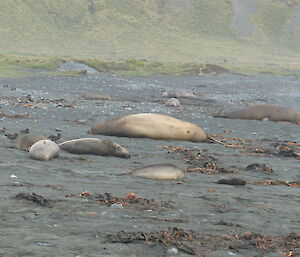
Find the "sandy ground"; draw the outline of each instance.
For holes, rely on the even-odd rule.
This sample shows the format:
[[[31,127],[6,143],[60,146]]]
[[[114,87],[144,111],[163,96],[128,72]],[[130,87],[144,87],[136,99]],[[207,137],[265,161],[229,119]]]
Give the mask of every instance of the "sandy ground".
[[[85,155],[78,156],[61,152],[60,157],[46,162],[31,160],[26,152],[12,148],[15,143],[0,133],[0,207],[0,256],[162,256],[189,256],[189,251],[180,250],[177,254],[169,251],[171,246],[165,246],[162,242],[124,241],[117,236],[119,231],[153,233],[175,227],[198,236],[193,242],[185,242],[193,247],[193,253],[199,256],[280,256],[292,250],[294,255],[300,252],[299,238],[289,243],[278,246],[262,245],[250,240],[248,235],[270,236],[273,240],[300,232],[299,187],[283,185],[265,186],[253,183],[262,180],[300,182],[299,159],[292,156],[275,155],[277,145],[285,141],[300,142],[299,125],[266,121],[231,120],[211,117],[211,112],[229,104],[274,103],[300,109],[300,79],[296,77],[276,77],[268,74],[252,77],[229,75],[206,77],[175,77],[159,76],[147,78],[125,77],[91,73],[81,78],[35,76],[18,79],[0,79],[0,112],[12,116],[0,118],[0,127],[6,127],[6,133],[18,133],[27,127],[32,132],[48,136],[59,132],[63,135],[57,142],[88,136],[87,131],[95,122],[132,113],[151,112],[162,113],[197,124],[211,134],[219,135],[218,139],[228,144],[250,145],[254,148],[232,147],[217,144],[110,137],[106,137],[126,147],[132,154],[131,159]],[[179,181],[154,181],[128,176],[116,176],[133,168],[161,162],[173,163],[184,169],[203,168],[197,161],[197,156],[204,156],[216,162],[219,168],[239,171],[235,173],[216,172],[212,174],[206,169],[196,172],[186,173],[186,177]],[[171,88],[191,89],[197,95],[197,99],[180,99],[183,109],[166,107],[162,92]],[[148,199],[140,204],[105,202],[79,194],[84,192],[89,196],[108,193],[116,197],[123,198],[129,193]],[[27,200],[19,200],[14,197],[20,193],[37,194],[51,201],[51,206],[46,206]],[[112,96],[112,101],[82,100],[82,94],[100,90]],[[240,178],[248,183],[244,186],[223,185],[215,183],[223,178]],[[247,171],[246,167],[252,163],[264,164],[274,171]],[[269,154],[255,152],[255,147],[273,150]],[[234,140],[229,137],[252,140],[250,142]],[[179,243],[172,246],[178,249],[183,246]],[[23,117],[12,117],[17,114],[29,116]],[[212,235],[211,239],[204,239],[205,235]],[[219,235],[223,243],[216,243]],[[114,243],[111,237],[117,238]]]

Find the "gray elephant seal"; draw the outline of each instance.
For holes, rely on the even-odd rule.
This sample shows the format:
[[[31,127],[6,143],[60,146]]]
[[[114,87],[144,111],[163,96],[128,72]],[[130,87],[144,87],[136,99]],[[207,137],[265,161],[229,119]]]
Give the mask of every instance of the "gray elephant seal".
[[[134,114],[126,116],[119,118],[107,120],[96,124],[92,126],[88,133],[123,137],[142,138],[146,138],[166,140],[183,140],[195,142],[200,142],[209,141],[207,133],[201,128],[191,123],[177,119],[167,115],[151,113],[142,113],[138,114]]]
[[[40,140],[32,145],[29,150],[29,157],[36,160],[46,161],[55,157],[58,156],[60,150],[58,145],[54,142],[50,140]]]
[[[278,105],[270,104],[257,104],[243,107],[236,106],[226,107],[212,115],[215,117],[229,118],[236,119],[262,120],[269,119],[267,120],[275,121],[298,122],[300,122],[300,111],[296,110],[286,107]]]
[[[167,100],[165,105],[171,107],[181,107],[181,105],[178,99],[176,98],[171,98]]]
[[[156,164],[147,166],[140,168],[135,169],[128,173],[125,174],[127,174],[142,178],[148,179],[159,180],[168,180],[179,179],[184,177],[184,171],[179,168],[175,165],[167,163],[163,163],[159,164]]]
[[[45,136],[32,134],[27,134],[18,138],[17,142],[16,143],[16,148],[19,149],[27,151],[29,151],[30,147],[35,143],[41,140],[46,139],[48,139]]]
[[[129,154],[128,150],[118,144],[111,141],[111,140],[95,138],[81,138],[79,139],[70,140],[59,144],[60,149],[61,149],[70,153],[75,154],[90,154],[106,156],[114,156],[124,158],[130,158],[130,154]]]
[[[173,98],[198,98],[193,93],[188,90],[184,89],[172,89],[167,91],[162,94],[164,97]]]

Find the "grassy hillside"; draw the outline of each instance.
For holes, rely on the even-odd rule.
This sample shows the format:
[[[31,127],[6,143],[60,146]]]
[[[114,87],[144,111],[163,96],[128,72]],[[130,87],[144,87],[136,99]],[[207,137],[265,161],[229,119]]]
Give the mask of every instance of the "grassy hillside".
[[[215,63],[227,66],[264,66],[273,65],[294,68],[299,67],[300,59],[300,31],[297,25],[297,11],[300,7],[300,0],[240,0],[242,5],[245,1],[254,2],[256,11],[248,17],[254,28],[246,39],[238,36],[233,28],[232,23],[236,10],[232,0],[62,0],[15,0],[13,1],[0,1],[0,54],[4,56],[0,61],[12,56],[43,58],[55,58],[100,59],[108,61],[114,61],[122,59],[144,59],[156,62],[174,62]]]

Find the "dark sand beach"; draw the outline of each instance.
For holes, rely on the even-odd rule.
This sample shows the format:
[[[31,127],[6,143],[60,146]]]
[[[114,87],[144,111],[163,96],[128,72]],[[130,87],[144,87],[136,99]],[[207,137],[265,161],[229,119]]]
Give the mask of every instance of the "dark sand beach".
[[[256,76],[225,75],[201,77],[194,76],[180,77],[165,76],[141,77],[125,77],[89,72],[81,78],[44,76],[38,74],[31,77],[0,79],[0,128],[5,127],[6,131],[0,134],[0,225],[0,256],[6,257],[19,256],[179,256],[189,256],[193,254],[199,256],[300,256],[300,202],[299,198],[300,170],[300,125],[280,122],[215,118],[210,113],[230,104],[245,105],[251,103],[275,103],[300,110],[300,77],[264,75]],[[107,119],[142,112],[163,113],[198,125],[224,144],[210,143],[201,143],[90,135],[86,133],[92,124]],[[62,133],[58,143],[75,138],[88,137],[107,138],[127,148],[131,154],[131,159],[90,155],[74,155],[61,151],[60,157],[44,162],[30,159],[27,152],[13,148],[16,142],[5,137],[6,133],[18,133],[27,127],[31,132],[48,136]],[[131,176],[117,176],[135,168],[161,162],[172,163],[187,171],[184,179],[164,181],[147,180]],[[172,88],[190,89],[198,97],[194,99],[180,99],[182,108],[165,107],[166,98],[162,97],[162,92]],[[84,100],[81,95],[99,90],[111,96],[112,100]],[[238,178],[247,182],[244,186],[217,184],[220,179]],[[260,164],[261,170],[247,170],[247,165]]]

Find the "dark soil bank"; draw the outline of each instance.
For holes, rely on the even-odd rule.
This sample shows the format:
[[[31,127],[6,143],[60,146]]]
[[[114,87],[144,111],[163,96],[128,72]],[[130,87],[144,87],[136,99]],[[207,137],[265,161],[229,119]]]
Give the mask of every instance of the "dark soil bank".
[[[300,79],[296,77],[277,77],[270,75],[251,77],[232,75],[224,75],[212,77],[174,77],[160,76],[147,78],[123,77],[101,74],[89,74],[81,78],[33,76],[24,79],[0,79],[0,128],[6,127],[0,133],[0,225],[0,256],[10,257],[16,256],[187,256],[192,254],[200,256],[300,256],[300,214],[299,181],[300,125],[267,121],[256,121],[213,118],[211,112],[229,104],[270,103],[280,104],[300,110]],[[87,132],[91,125],[98,121],[140,112],[163,113],[198,125],[224,144],[201,143],[101,136],[112,140],[127,148],[131,154],[131,159],[90,155],[72,155],[61,151],[60,157],[46,162],[31,160],[26,152],[13,148],[15,141],[3,135],[18,133],[27,128],[32,132],[48,136],[62,133],[57,142],[83,137],[91,137]],[[183,180],[167,181],[157,181],[118,175],[134,168],[161,162],[173,163],[186,170],[186,176]],[[182,108],[166,107],[162,92],[172,88],[191,89],[197,98],[180,100]],[[81,95],[99,90],[111,96],[112,100],[84,100]]]

